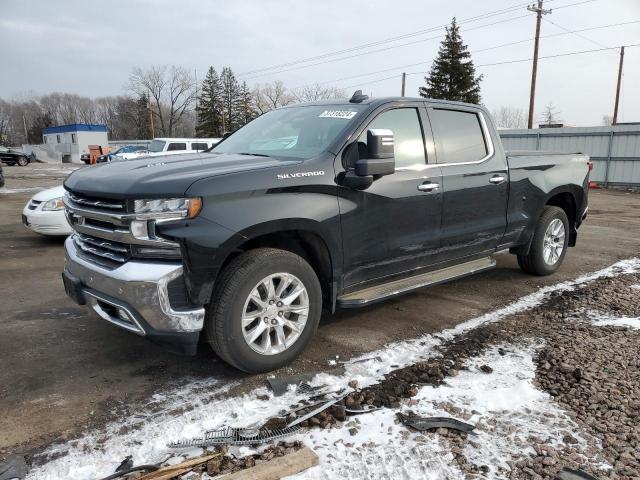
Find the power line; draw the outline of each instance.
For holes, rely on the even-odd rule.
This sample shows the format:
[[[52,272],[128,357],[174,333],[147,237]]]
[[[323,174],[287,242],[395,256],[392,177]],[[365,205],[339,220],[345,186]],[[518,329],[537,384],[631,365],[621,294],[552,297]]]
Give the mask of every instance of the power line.
[[[249,80],[267,75],[277,74],[295,70],[302,69],[348,59],[359,57],[393,49],[417,44],[432,40],[437,40],[442,38],[440,34],[436,36],[405,43],[359,53],[343,57],[330,59],[306,65],[296,66],[289,68],[272,72],[268,72],[246,77],[244,77],[245,80]],[[521,16],[512,17],[491,23],[465,29],[463,32],[480,29],[523,18],[528,17],[528,15],[519,15]]]
[[[432,60],[396,66],[388,68],[355,75],[317,82],[319,85],[338,82],[346,80],[374,75],[381,73],[393,71],[425,64],[430,64]],[[576,30],[567,30],[566,32],[547,35],[540,37],[541,39],[550,38],[581,32],[614,27],[640,23],[640,19],[626,22],[588,27]],[[534,40],[532,37],[527,39],[515,41],[475,50],[469,52],[471,53],[477,53],[515,45],[525,43]],[[311,84],[306,84],[292,89],[302,88]],[[604,46],[604,48],[610,48],[605,46]]]
[[[568,52],[557,54],[544,56],[540,56],[538,60],[554,58],[577,55],[581,54],[592,53],[610,50],[616,50],[620,47],[607,47],[605,48]],[[520,59],[505,61],[481,64],[476,65],[476,67],[483,67],[519,63],[526,62],[530,62],[533,58],[526,58],[524,59]],[[340,88],[354,88],[363,85],[382,82],[383,81],[391,79],[398,78],[398,74],[395,75],[377,79],[371,81],[363,82],[353,85],[342,87]],[[423,75],[429,72],[427,71],[421,71],[417,72],[410,72],[406,73],[407,76],[412,75]],[[640,47],[640,43],[625,45],[625,48]]]
[[[301,59],[291,61],[279,64],[252,70],[240,73],[239,76],[244,76],[281,68],[301,63],[305,63],[324,58],[354,51],[360,49],[379,45],[436,31],[448,26],[448,24],[444,24],[388,38],[381,40],[367,43],[348,48]],[[524,3],[474,16],[463,20],[459,22],[461,24],[468,23],[503,14],[518,10],[523,6],[528,4]]]
[[[571,31],[568,29],[548,19],[544,18],[542,19],[549,23],[550,23],[558,28],[559,28],[578,37],[588,41],[601,47],[608,48],[608,46],[594,40],[579,33],[575,31]]]
[[[349,59],[393,49],[417,44],[441,38],[440,36],[427,38],[374,50],[372,50],[338,58],[327,59],[327,60],[306,65],[298,65],[314,60],[350,52],[359,49],[391,42],[400,39],[419,35],[438,30],[449,25],[443,25],[383,40],[320,55],[263,68],[242,73],[238,75],[246,80],[250,80],[264,76],[285,73],[290,71],[312,67]],[[459,22],[461,24],[481,20],[513,11],[517,10],[526,4],[520,4],[504,9],[479,15]],[[466,29],[461,31],[465,32],[527,17],[529,15],[523,15],[501,20],[492,23]],[[585,0],[558,7],[556,9],[582,5],[593,2],[598,0]],[[270,71],[284,66],[291,66],[293,67],[275,71]],[[556,0],[547,0],[548,3]]]

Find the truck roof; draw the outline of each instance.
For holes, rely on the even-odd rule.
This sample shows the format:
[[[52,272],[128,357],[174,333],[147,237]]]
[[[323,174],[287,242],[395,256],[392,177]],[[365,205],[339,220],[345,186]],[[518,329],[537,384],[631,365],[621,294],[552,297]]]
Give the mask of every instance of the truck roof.
[[[374,107],[391,102],[409,103],[420,102],[426,102],[440,104],[463,106],[484,109],[482,105],[473,104],[462,102],[438,99],[419,97],[381,97],[367,98],[359,102],[350,102],[348,98],[322,100],[292,104],[281,108],[285,108],[297,106],[310,106],[333,105],[369,105]]]

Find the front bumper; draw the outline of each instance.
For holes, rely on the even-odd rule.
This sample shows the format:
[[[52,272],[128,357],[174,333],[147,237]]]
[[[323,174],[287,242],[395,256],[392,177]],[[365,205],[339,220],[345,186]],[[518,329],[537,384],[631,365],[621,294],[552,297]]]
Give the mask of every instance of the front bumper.
[[[37,233],[44,235],[61,235],[66,236],[74,232],[67,221],[64,210],[44,211],[39,208],[35,210],[28,209],[28,204],[23,210],[23,224],[28,228]]]
[[[169,283],[180,278],[184,269],[181,264],[131,260],[114,269],[105,268],[83,258],[71,236],[65,242],[65,283],[72,282],[76,284],[76,294],[72,295],[65,284],[68,295],[79,304],[89,304],[101,318],[122,328],[170,347],[174,344],[181,353],[195,354],[199,333],[203,328],[205,312],[203,307],[183,308],[175,308],[170,304]]]

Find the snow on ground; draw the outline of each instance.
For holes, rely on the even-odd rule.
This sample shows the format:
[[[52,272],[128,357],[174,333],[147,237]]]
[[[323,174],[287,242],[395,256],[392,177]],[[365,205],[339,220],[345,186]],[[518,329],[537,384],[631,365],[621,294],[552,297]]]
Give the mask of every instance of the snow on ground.
[[[166,442],[200,436],[206,431],[229,425],[237,427],[256,426],[301,400],[303,396],[292,391],[275,398],[266,387],[260,387],[247,394],[230,399],[224,394],[236,384],[220,385],[215,378],[207,381],[193,381],[155,396],[130,416],[108,425],[103,432],[90,432],[79,439],[51,446],[43,455],[51,455],[51,461],[33,469],[27,478],[41,480],[98,478],[112,473],[125,456],[132,455],[135,464],[160,462],[171,452],[166,446]],[[607,268],[581,276],[575,280],[544,287],[504,307],[467,321],[436,335],[427,335],[411,340],[394,343],[367,355],[364,361],[345,365],[345,375],[318,374],[312,384],[330,385],[333,390],[345,388],[350,380],[357,379],[360,387],[374,384],[391,371],[434,356],[436,347],[446,341],[479,326],[531,308],[540,304],[552,293],[572,290],[595,279],[640,271],[640,259],[635,258],[621,261]],[[429,454],[436,450],[433,441],[407,442],[403,457],[396,456],[399,447],[396,436],[398,430],[389,411],[382,410],[361,417],[362,427],[355,440],[362,434],[362,444],[380,437],[383,430],[387,446],[374,454],[382,457],[382,461],[370,465],[371,455],[352,449],[347,453],[339,442],[331,451],[319,452],[322,456],[322,467],[349,470],[350,465],[360,465],[377,473],[388,471],[395,477],[410,477],[414,469],[421,469],[421,478],[457,478],[448,456]],[[528,393],[523,400],[542,411],[549,403],[522,383],[505,386],[505,394]],[[348,434],[348,428],[333,432],[311,432],[298,437],[318,447],[320,441],[332,446],[333,442]],[[439,387],[438,392],[444,392],[443,388],[454,388],[448,394],[461,396],[473,381],[462,374],[450,381],[450,387]],[[524,362],[518,369],[531,362],[531,351],[521,351],[509,362]],[[502,446],[499,458],[504,459],[509,455],[507,446]],[[419,395],[439,395],[424,388]],[[345,460],[331,464],[329,455]],[[522,420],[526,425],[535,426],[534,419]],[[308,475],[320,475],[318,468]],[[477,405],[484,409],[494,408],[489,405]],[[526,376],[520,382],[531,382]],[[390,426],[392,435],[387,435]]]
[[[596,326],[611,326],[626,327],[634,329],[640,329],[640,317],[635,317],[617,316],[613,314],[596,311],[587,311],[586,314],[588,319]]]
[[[535,367],[533,358],[537,346],[518,347],[502,344],[504,355],[500,355],[498,345],[469,362],[469,369],[447,379],[447,384],[438,387],[424,386],[413,399],[415,405],[400,408],[425,416],[452,417],[442,406],[445,402],[461,409],[463,415],[470,416],[467,422],[478,427],[470,438],[463,453],[471,463],[489,466],[488,478],[494,478],[498,467],[509,470],[508,461],[534,452],[527,439],[532,435],[552,445],[562,444],[563,435],[570,433],[582,443],[578,426],[554,403],[549,395],[533,386]],[[403,425],[394,423],[396,410],[384,409],[373,413],[357,416],[360,423],[357,435],[352,436],[347,428],[313,431],[303,439],[320,457],[320,465],[289,479],[378,478],[408,478],[465,479],[451,455],[451,447],[438,437],[409,432]],[[479,373],[480,365],[489,365],[494,369],[491,374]]]

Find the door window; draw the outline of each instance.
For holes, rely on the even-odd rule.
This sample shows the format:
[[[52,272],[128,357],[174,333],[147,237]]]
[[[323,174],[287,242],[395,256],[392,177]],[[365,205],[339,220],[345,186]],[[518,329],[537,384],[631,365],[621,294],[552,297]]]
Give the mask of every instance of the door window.
[[[359,144],[366,146],[368,129],[390,129],[394,134],[394,146],[396,168],[408,167],[425,164],[426,160],[423,135],[417,109],[415,108],[400,108],[389,110],[382,113],[372,121],[358,139]]]
[[[476,113],[443,109],[434,109],[429,112],[437,144],[437,163],[456,163],[473,162],[483,159],[487,154],[487,147],[479,117]]]
[[[179,151],[186,150],[186,143],[170,143],[167,148],[167,151]]]
[[[207,143],[199,143],[193,142],[195,143],[191,143],[191,150],[195,150],[200,151],[206,150],[208,147]]]

